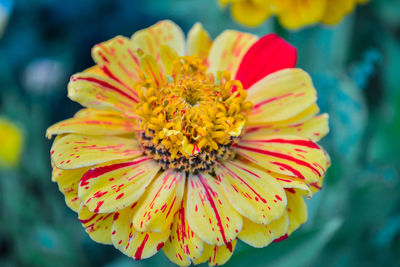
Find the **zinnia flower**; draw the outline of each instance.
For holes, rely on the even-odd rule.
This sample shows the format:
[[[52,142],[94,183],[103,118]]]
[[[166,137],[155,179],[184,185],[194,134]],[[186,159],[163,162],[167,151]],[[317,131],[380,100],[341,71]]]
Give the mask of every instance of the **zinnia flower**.
[[[304,196],[310,196],[321,187],[323,178],[329,165],[329,158],[323,149],[315,143],[328,133],[328,118],[326,114],[317,116],[316,92],[308,74],[296,67],[296,49],[274,34],[258,38],[253,35],[231,30],[224,31],[213,41],[199,23],[190,30],[186,44],[181,29],[171,21],[162,21],[149,28],[137,32],[130,38],[119,36],[95,46],[91,52],[96,66],[72,76],[68,88],[69,97],[86,107],[70,119],[57,123],[48,129],[47,136],[58,135],[52,147],[53,180],[57,182],[68,206],[78,212],[79,219],[92,239],[100,243],[111,244],[127,255],[137,260],[150,257],[162,248],[169,259],[179,265],[197,264],[208,260],[210,265],[222,264],[230,259],[238,238],[255,247],[263,247],[275,240],[283,240],[307,220],[307,214]]]
[[[19,163],[23,146],[23,134],[21,129],[15,123],[4,117],[0,117],[0,145],[1,149],[0,150],[0,168],[6,168],[15,167]]]
[[[218,0],[220,5],[224,7],[231,3],[232,7],[231,10],[233,18],[240,23],[251,27],[255,27],[260,25],[272,15],[276,15],[283,26],[289,29],[293,29],[317,23],[321,23],[329,25],[333,25],[338,23],[342,20],[344,16],[352,12],[357,4],[365,3],[369,0],[320,0],[316,1],[308,0]]]

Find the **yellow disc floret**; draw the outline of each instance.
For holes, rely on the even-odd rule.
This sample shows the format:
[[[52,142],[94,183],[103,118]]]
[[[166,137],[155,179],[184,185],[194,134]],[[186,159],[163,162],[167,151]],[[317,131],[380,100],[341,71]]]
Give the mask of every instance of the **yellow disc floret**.
[[[141,126],[142,132],[139,137],[147,154],[152,156],[165,168],[173,168],[182,171],[196,172],[201,171],[210,171],[216,159],[230,158],[234,155],[230,148],[235,141],[241,134],[249,110],[252,106],[251,102],[245,101],[247,94],[238,80],[231,80],[229,72],[220,72],[215,76],[207,72],[206,66],[200,58],[193,56],[178,57],[171,50],[168,57],[163,56],[166,77],[151,80],[145,70],[142,75],[142,80],[135,85],[141,102],[136,106],[136,112],[141,118]],[[146,63],[153,63],[152,59],[147,58]],[[153,68],[149,73],[158,73]],[[168,47],[161,50],[166,52]]]

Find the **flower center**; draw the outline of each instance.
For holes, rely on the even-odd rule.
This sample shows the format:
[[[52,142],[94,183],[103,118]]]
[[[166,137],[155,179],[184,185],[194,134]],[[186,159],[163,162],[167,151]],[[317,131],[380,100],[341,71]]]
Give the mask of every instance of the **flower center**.
[[[206,67],[200,58],[193,56],[184,57],[175,57],[171,63],[170,75],[166,75],[165,82],[161,84],[150,82],[144,74],[142,80],[136,87],[141,101],[136,108],[136,112],[141,119],[139,140],[144,151],[147,155],[151,156],[165,169],[174,169],[194,173],[212,171],[217,160],[221,161],[235,157],[232,147],[238,139],[241,134],[247,115],[253,104],[245,100],[247,94],[238,80],[231,80],[229,72],[220,72],[215,76],[206,72]]]

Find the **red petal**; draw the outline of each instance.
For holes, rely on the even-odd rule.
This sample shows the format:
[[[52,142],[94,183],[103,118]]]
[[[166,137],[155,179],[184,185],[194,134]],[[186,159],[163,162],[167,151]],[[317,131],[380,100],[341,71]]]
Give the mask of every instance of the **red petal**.
[[[247,52],[243,58],[236,75],[236,79],[241,81],[245,89],[249,88],[260,79],[272,73],[282,69],[295,67],[297,59],[297,55],[296,48],[288,43],[277,35],[275,34],[268,34],[258,40]]]

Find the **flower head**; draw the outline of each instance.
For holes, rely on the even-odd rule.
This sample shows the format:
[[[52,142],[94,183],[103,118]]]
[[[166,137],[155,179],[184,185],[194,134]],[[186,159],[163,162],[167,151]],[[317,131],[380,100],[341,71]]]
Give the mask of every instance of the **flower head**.
[[[21,129],[16,124],[9,120],[3,117],[0,117],[0,148],[1,146],[0,153],[0,168],[5,167],[9,168],[10,167],[15,167],[19,163],[21,155],[23,144],[23,134]]]
[[[179,265],[197,264],[208,260],[210,265],[223,264],[231,257],[238,238],[254,247],[263,247],[275,240],[283,240],[307,220],[307,213],[304,198],[319,190],[329,164],[329,156],[315,142],[328,133],[328,118],[326,114],[317,116],[316,94],[309,75],[296,67],[296,49],[275,35],[269,35],[259,38],[250,34],[229,30],[223,32],[213,42],[200,24],[196,24],[189,32],[186,44],[181,29],[171,21],[162,21],[136,33],[130,39],[119,36],[94,47],[92,53],[96,66],[72,76],[68,88],[69,97],[86,107],[71,118],[51,126],[47,132],[47,136],[57,135],[51,150],[53,166],[53,179],[64,194],[68,206],[78,212],[79,219],[93,240],[112,245],[134,259],[148,258],[162,248],[169,259]]]
[[[338,23],[342,20],[344,16],[350,13],[355,9],[356,5],[368,2],[368,0],[325,0],[313,1],[291,0],[219,0],[220,5],[224,7],[231,3],[232,6],[231,11],[234,19],[240,23],[250,27],[254,27],[258,26],[268,19],[271,15],[276,15],[283,26],[289,29],[294,29],[317,23],[322,23],[328,25],[333,25]]]

